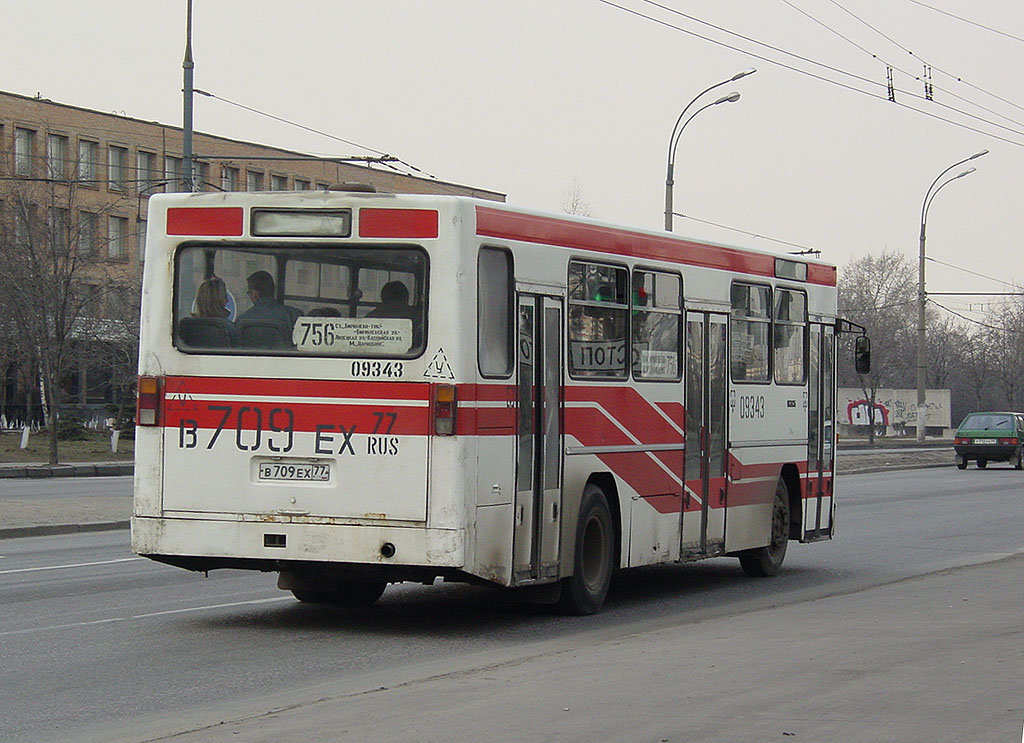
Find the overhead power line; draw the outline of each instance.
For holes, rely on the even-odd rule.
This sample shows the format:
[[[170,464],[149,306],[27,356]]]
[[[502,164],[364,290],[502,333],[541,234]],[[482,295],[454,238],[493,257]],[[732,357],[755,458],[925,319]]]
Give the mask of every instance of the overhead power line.
[[[610,0],[595,0],[600,3],[645,20],[762,61],[846,90],[877,98],[875,93],[786,63],[699,33]],[[641,0],[644,2],[752,43],[871,85],[885,87],[880,83],[863,77],[787,51],[744,36],[673,9],[650,0]],[[893,101],[896,105],[927,117],[1019,147],[1024,147],[1024,141],[1014,139],[911,106],[901,101]],[[965,116],[1024,137],[1024,132],[1014,130],[949,106],[942,106]],[[899,91],[908,97],[918,99],[924,97],[905,91]]]
[[[1019,37],[998,29],[982,24],[935,7],[919,0],[907,0],[907,1],[935,12],[949,17],[967,24],[1019,42],[1024,43],[1024,38]]]

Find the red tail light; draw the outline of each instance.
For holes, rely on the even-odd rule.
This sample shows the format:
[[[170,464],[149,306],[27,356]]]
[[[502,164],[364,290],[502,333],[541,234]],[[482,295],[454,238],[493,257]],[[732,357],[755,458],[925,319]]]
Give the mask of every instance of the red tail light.
[[[1017,445],[1019,439],[1015,438],[1000,438],[997,442],[1001,445]]]
[[[970,440],[967,438],[960,437],[956,437],[955,440],[955,444],[958,445],[968,444]]]
[[[457,397],[455,385],[439,384],[433,387],[433,434],[438,435],[454,435],[455,429],[457,406]]]
[[[136,424],[140,426],[159,426],[162,421],[162,394],[163,380],[159,377],[139,376],[137,390],[138,390]]]

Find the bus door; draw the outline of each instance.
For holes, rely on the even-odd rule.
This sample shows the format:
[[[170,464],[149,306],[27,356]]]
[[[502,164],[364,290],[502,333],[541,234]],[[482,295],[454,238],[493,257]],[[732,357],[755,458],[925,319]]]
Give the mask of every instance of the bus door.
[[[835,342],[834,328],[830,325],[812,323],[810,327],[808,379],[808,448],[803,520],[805,542],[830,536],[832,531],[832,499],[834,475],[834,364]]]
[[[686,317],[685,428],[686,437],[683,512],[681,534],[681,557],[724,553],[727,495],[726,465],[727,377],[727,315],[690,311]]]
[[[563,367],[562,350],[562,304],[559,298],[533,294],[520,294],[517,307],[518,322],[517,381],[517,438],[518,442],[514,533],[513,542],[513,578],[515,583],[558,577],[561,511]]]

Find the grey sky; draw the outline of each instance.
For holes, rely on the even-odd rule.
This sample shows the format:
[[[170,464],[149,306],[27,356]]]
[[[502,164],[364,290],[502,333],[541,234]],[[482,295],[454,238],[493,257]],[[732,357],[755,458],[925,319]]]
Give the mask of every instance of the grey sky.
[[[909,0],[663,0],[659,3],[784,50],[878,81],[878,87],[760,48],[638,0],[614,1],[644,14],[873,93],[859,94],[638,17],[596,0],[382,0],[361,3],[321,0],[194,0],[196,87],[402,158],[438,178],[508,192],[510,203],[557,212],[575,181],[598,219],[653,229],[662,227],[665,163],[670,127],[684,105],[701,89],[752,65],[759,72],[716,93],[741,92],[742,100],[706,110],[685,129],[678,152],[675,210],[704,220],[822,250],[822,258],[840,265],[867,252],[898,249],[916,261],[919,213],[926,188],[945,167],[986,147],[991,153],[973,163],[978,171],[941,191],[928,217],[928,255],[1000,280],[1024,282],[1024,256],[1018,244],[1024,221],[1019,182],[1024,171],[1024,43],[956,20]],[[180,125],[185,0],[108,0],[90,2],[16,3],[5,9],[4,90]],[[202,131],[330,155],[367,153],[200,96],[196,101],[195,127]],[[1017,0],[920,0],[927,5],[1024,38],[1024,6]],[[1010,143],[887,102],[885,62],[920,75],[923,59],[932,64],[935,103],[922,102],[923,84],[896,72],[897,101],[996,135]],[[795,248],[678,217],[675,232],[697,238],[776,250]],[[928,284],[931,291],[998,291],[1000,284],[930,262]],[[971,111],[1021,134],[966,118],[938,104]],[[939,71],[943,70],[1012,103],[989,97]],[[828,31],[795,8],[815,17],[867,51]],[[843,10],[854,13],[899,44],[894,45]],[[940,298],[944,305],[963,309],[968,299]],[[990,112],[973,107],[953,94],[982,103]]]

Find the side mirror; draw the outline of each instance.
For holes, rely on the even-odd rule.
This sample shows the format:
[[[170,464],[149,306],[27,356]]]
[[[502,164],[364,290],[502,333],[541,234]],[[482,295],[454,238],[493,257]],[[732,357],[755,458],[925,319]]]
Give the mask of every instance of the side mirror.
[[[858,374],[869,374],[871,366],[871,358],[870,339],[865,335],[860,335],[855,340],[854,361],[856,370]]]

